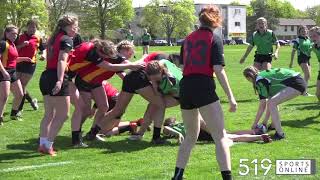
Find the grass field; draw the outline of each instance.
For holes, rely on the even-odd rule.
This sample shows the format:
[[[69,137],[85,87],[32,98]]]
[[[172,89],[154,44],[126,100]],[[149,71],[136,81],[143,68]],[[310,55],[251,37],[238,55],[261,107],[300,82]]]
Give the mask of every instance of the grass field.
[[[43,115],[43,103],[41,94],[38,87],[39,77],[44,67],[45,62],[39,62],[35,76],[28,88],[32,95],[39,100],[40,110],[32,111],[30,106],[26,103],[23,115],[24,122],[10,121],[9,116],[5,116],[5,125],[0,128],[0,180],[17,179],[98,179],[131,180],[170,179],[173,174],[178,147],[176,140],[172,140],[170,145],[154,146],[150,144],[152,132],[148,132],[142,142],[132,142],[127,140],[128,134],[113,137],[104,142],[89,143],[90,147],[86,149],[72,149],[71,145],[70,119],[65,123],[55,142],[55,147],[58,151],[58,157],[43,156],[36,152],[40,121]],[[232,167],[234,179],[291,179],[320,179],[319,170],[316,175],[308,176],[283,176],[275,175],[275,159],[316,159],[318,168],[320,165],[320,146],[319,142],[320,124],[320,107],[315,97],[305,97],[301,96],[280,106],[281,120],[287,139],[267,144],[258,143],[237,143],[231,147],[232,161]],[[242,77],[242,69],[253,62],[253,52],[248,58],[244,66],[238,63],[247,46],[225,46],[226,69],[232,89],[238,103],[238,109],[236,113],[229,113],[227,99],[219,85],[217,91],[224,109],[226,129],[230,131],[250,128],[255,116],[258,105],[258,98],[254,93],[251,85]],[[220,172],[215,157],[214,144],[198,143],[193,152],[185,172],[185,178],[189,180],[220,179]],[[256,176],[254,172],[254,165],[249,163],[250,171],[247,176],[239,176],[239,170],[244,171],[239,165],[240,159],[248,159],[250,163],[255,159],[260,161],[266,158],[270,159],[273,164],[268,174],[264,176],[260,165]],[[141,97],[135,96],[124,116],[123,120],[132,120],[142,117],[147,104]],[[291,49],[283,46],[280,50],[280,60],[272,62],[274,67],[288,67]],[[309,92],[315,95],[315,87],[318,64],[314,54],[311,60],[313,69]],[[176,107],[167,110],[166,117],[173,116],[181,121],[180,108]],[[179,52],[179,47],[151,47],[151,51]],[[120,89],[121,81],[116,76],[110,82]],[[88,131],[92,121],[88,119],[83,130]],[[11,108],[11,97],[5,111],[9,112]],[[141,56],[142,48],[137,48],[137,57]],[[300,71],[296,61],[294,69]]]

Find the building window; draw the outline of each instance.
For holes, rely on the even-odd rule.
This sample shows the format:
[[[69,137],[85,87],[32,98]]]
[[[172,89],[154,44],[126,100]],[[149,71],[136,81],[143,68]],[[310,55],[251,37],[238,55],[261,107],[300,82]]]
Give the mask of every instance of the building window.
[[[235,9],[234,12],[235,15],[239,14],[240,15],[241,14],[241,10],[239,9]]]
[[[291,31],[294,31],[294,26],[291,26]]]
[[[235,26],[240,26],[240,22],[235,22]]]
[[[287,32],[287,25],[285,25],[285,27],[284,31]]]

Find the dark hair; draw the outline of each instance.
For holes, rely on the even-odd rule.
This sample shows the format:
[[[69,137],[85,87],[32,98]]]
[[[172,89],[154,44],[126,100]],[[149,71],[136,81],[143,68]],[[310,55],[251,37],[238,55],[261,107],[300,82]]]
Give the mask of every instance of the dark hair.
[[[35,25],[37,29],[39,26],[38,25],[38,21],[35,19],[31,19],[27,21],[26,26],[28,27],[30,25]]]
[[[209,5],[201,9],[200,13],[199,14],[199,21],[201,22],[201,26],[202,25],[214,28],[219,27],[220,27],[222,23],[222,19],[221,15],[220,10],[217,6],[213,5]]]
[[[17,31],[18,29],[19,28],[14,25],[10,25],[12,24],[8,25],[7,25],[4,30],[3,37],[2,39],[5,40],[7,40],[6,33],[10,32],[16,29]]]
[[[93,42],[95,47],[100,51],[106,55],[108,55],[110,57],[114,57],[118,54],[116,50],[116,48],[113,42],[107,40],[95,39],[91,41]]]
[[[169,54],[168,59],[169,61],[173,63],[177,61],[179,62],[180,60],[180,55],[178,54]]]
[[[176,118],[172,117],[170,117],[164,120],[164,126],[173,126],[175,124],[176,120]]]
[[[145,68],[146,74],[150,76],[151,75],[156,75],[162,73],[166,73],[167,75],[167,70],[166,66],[160,63],[159,61],[154,60],[150,62],[149,62]]]

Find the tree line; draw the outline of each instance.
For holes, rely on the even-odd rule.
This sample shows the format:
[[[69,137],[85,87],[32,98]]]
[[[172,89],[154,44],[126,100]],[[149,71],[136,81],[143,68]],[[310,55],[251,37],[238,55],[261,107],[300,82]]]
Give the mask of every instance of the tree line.
[[[57,21],[63,14],[70,13],[78,15],[79,19],[80,32],[85,36],[94,36],[102,38],[110,38],[116,34],[120,28],[125,29],[130,28],[130,23],[135,19],[139,28],[147,28],[153,37],[166,37],[169,43],[171,38],[182,38],[192,31],[197,19],[193,0],[151,0],[147,6],[143,8],[141,15],[136,16],[131,0],[4,0],[0,5],[0,28],[10,23],[22,28],[30,18],[38,19],[41,29],[45,30],[47,35],[51,33]],[[312,19],[318,24],[320,24],[320,5],[308,8],[304,12],[294,8],[291,3],[285,0],[252,0],[247,7],[247,34],[251,34],[255,27],[254,20],[262,16],[268,19],[270,29],[274,29],[278,23],[278,18],[308,18]],[[236,5],[239,4],[236,0],[230,4]]]

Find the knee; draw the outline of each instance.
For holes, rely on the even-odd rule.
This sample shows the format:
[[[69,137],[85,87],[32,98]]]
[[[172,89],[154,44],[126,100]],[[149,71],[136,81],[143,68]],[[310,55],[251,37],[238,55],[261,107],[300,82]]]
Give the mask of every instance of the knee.
[[[277,103],[275,101],[271,99],[271,101],[270,99],[267,103],[267,107],[271,110],[276,108],[277,107]]]

